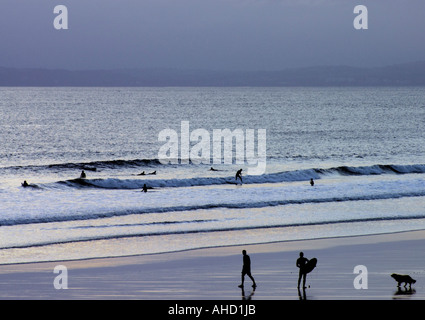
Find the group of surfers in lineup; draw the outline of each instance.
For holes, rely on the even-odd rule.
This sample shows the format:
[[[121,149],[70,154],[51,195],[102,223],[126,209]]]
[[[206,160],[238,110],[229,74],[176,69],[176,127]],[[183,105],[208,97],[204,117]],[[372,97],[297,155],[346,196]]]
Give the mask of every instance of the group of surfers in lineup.
[[[243,182],[242,177],[242,173],[243,169],[239,169],[236,173],[235,178],[236,182],[239,179],[242,184]],[[147,175],[156,175],[156,171],[154,171],[150,173],[145,173],[145,171],[141,172],[143,173],[138,174],[138,176]],[[84,170],[83,169],[80,175],[80,179],[84,179],[86,178],[86,174]],[[22,187],[26,187],[31,186],[27,183],[26,179],[22,184]],[[147,192],[147,187],[145,183],[142,189],[142,192]],[[314,186],[314,181],[312,177],[310,180],[310,185],[313,186]],[[208,170],[213,171],[221,171],[212,167]]]
[[[237,287],[242,288],[244,287],[244,280],[246,274],[250,279],[251,279],[253,284],[252,286],[254,289],[258,286],[257,285],[254,278],[251,273],[251,261],[249,256],[245,250],[242,251],[243,259],[243,263],[241,275],[241,284]],[[306,290],[306,278],[308,271],[306,273],[305,268],[306,266],[309,261],[309,259],[305,258],[303,252],[299,252],[299,257],[296,261],[296,265],[299,269],[298,284],[297,288],[299,289],[300,288],[301,280],[303,280],[302,288]]]

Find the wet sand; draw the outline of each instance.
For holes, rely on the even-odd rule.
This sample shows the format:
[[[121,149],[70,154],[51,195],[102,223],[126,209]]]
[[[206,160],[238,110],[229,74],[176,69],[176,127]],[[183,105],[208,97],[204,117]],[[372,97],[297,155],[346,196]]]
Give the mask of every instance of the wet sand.
[[[387,300],[400,299],[425,300],[425,230],[381,235],[284,242],[277,243],[192,250],[183,252],[101,259],[10,265],[0,266],[0,299],[28,299],[35,300],[78,299],[103,300],[107,299],[122,300],[134,299],[171,301],[194,300],[300,300]],[[306,290],[297,290],[298,269],[295,264],[301,250],[307,258],[317,257],[318,261],[317,267],[307,277]],[[244,289],[239,288],[242,265],[242,252],[244,248],[250,256],[252,264],[252,273],[258,286],[255,290],[251,287],[251,280],[246,276]],[[389,276],[393,273],[408,274],[418,281],[410,289],[401,287]],[[67,273],[67,283],[63,281],[65,274],[63,268],[54,274],[54,268],[59,265],[65,266]],[[354,273],[354,268],[359,265],[365,266],[368,273]],[[61,286],[67,285],[69,289],[56,289],[54,285]],[[362,285],[368,289],[356,289],[355,284]],[[360,282],[358,276],[363,276]]]

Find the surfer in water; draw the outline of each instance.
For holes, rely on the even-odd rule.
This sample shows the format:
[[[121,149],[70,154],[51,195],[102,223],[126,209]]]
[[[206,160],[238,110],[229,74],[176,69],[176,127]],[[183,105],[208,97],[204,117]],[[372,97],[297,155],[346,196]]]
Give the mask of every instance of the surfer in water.
[[[310,185],[313,186],[314,186],[314,181],[312,177],[310,180]]]
[[[142,192],[146,192],[145,193],[147,192],[147,187],[145,183],[142,190]]]
[[[29,188],[27,187],[34,188],[39,188],[38,186],[34,184],[29,184],[25,179],[25,181],[21,183],[21,186],[24,188]]]
[[[143,172],[140,172],[142,173],[136,175],[140,176],[149,175],[156,175],[156,171],[154,171],[150,173],[148,173],[146,174],[144,170]]]
[[[238,178],[240,179],[241,183],[243,182],[242,179],[242,169],[239,169],[236,173],[235,178],[236,182]]]
[[[80,177],[80,179],[85,179],[86,178],[86,174],[84,170],[82,170]]]
[[[308,262],[309,261],[306,257],[305,259],[303,252],[299,252],[299,257],[296,262],[296,265],[299,269],[299,273],[298,284],[297,288],[301,288],[300,287],[301,278],[303,278],[303,287],[305,290],[306,276],[307,275],[303,270],[305,266]]]

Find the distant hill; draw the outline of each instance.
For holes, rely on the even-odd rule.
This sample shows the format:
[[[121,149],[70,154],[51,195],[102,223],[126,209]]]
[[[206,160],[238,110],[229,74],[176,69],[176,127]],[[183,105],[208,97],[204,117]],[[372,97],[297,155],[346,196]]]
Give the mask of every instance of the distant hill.
[[[82,70],[76,71],[56,69],[24,69],[0,67],[0,86],[98,86],[102,87],[113,86],[128,86],[132,87],[141,86],[421,86],[425,85],[425,61],[372,68],[364,68],[344,66],[323,66],[300,68],[293,68],[277,71],[219,71],[197,70],[159,69],[132,69],[110,70]]]

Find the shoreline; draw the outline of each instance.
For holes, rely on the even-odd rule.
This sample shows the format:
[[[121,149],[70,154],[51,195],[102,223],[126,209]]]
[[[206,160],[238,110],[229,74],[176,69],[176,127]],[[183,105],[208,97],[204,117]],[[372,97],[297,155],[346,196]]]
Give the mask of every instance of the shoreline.
[[[176,252],[122,257],[98,258],[79,260],[0,265],[0,299],[87,299],[102,300],[106,299],[177,300],[238,300],[242,299],[263,300],[366,300],[425,299],[425,255],[422,251],[425,244],[425,230],[382,234],[309,240],[296,240],[263,244],[240,245],[189,250]],[[307,277],[307,289],[303,292],[299,292],[296,287],[298,272],[295,262],[301,250],[307,258],[317,257],[318,266]],[[246,276],[245,289],[239,289],[243,249],[247,250],[252,262],[252,273],[258,286],[254,291],[251,287],[251,280]],[[409,274],[418,281],[412,285],[412,290],[397,287],[397,283],[390,277],[391,273]],[[355,289],[353,284],[357,276],[353,271],[359,264],[367,268],[367,289]],[[56,277],[66,275],[62,273],[54,273],[54,268],[59,265],[66,266],[68,289],[55,289],[54,284]]]
[[[275,241],[263,243],[256,243],[240,245],[240,244],[221,246],[204,247],[174,251],[161,252],[155,253],[135,254],[118,256],[95,257],[76,259],[62,260],[35,261],[0,264],[0,275],[1,273],[1,267],[26,265],[59,264],[79,262],[95,260],[122,259],[155,256],[160,255],[175,254],[193,251],[204,250],[210,250],[214,249],[218,250],[222,249],[238,247],[248,247],[250,246],[255,247],[262,246],[273,247],[274,245],[309,242],[330,242],[325,246],[338,246],[341,244],[332,244],[334,240],[341,240],[348,239],[363,238],[379,236],[385,236],[397,234],[403,234],[407,235],[404,239],[422,239],[419,233],[425,232],[425,229],[421,229],[417,230],[401,231],[380,233],[365,235],[357,235],[341,236],[307,239],[286,240],[280,241]],[[291,250],[284,247],[279,251],[286,251]],[[415,238],[414,233],[418,233],[418,234]],[[351,239],[349,243],[353,243]]]

